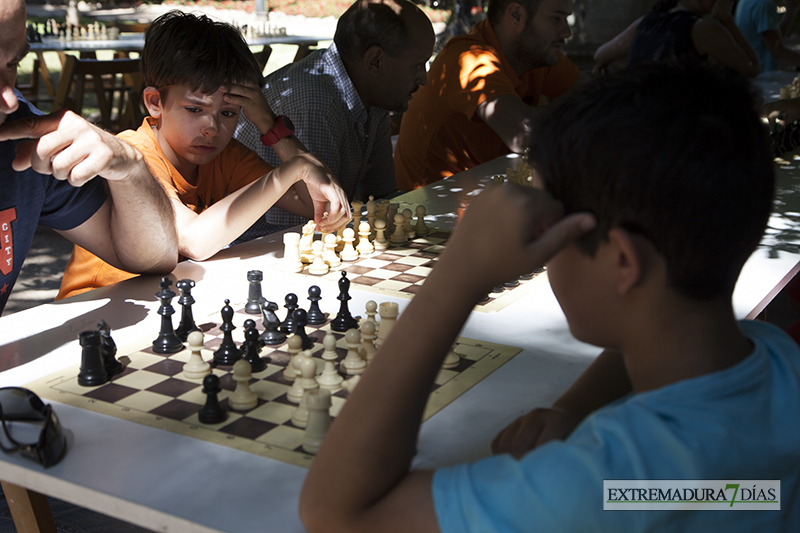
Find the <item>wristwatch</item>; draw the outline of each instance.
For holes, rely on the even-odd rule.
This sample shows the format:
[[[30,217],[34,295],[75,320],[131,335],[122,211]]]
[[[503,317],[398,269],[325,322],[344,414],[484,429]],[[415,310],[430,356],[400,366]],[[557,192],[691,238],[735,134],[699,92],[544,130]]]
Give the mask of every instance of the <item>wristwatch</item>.
[[[260,139],[263,144],[268,147],[276,143],[283,138],[293,135],[294,131],[294,125],[288,117],[284,115],[281,115],[276,118],[276,122],[272,129],[261,136]]]

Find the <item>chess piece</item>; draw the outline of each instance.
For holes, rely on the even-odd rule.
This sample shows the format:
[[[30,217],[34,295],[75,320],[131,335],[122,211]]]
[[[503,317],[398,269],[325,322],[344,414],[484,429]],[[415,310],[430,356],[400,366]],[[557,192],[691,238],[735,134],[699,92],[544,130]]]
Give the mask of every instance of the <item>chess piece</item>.
[[[404,218],[403,226],[403,230],[406,235],[409,239],[414,239],[416,236],[415,232],[411,225],[412,213],[410,209],[405,209],[401,212]]]
[[[124,371],[124,367],[120,361],[116,359],[117,348],[116,344],[110,334],[110,326],[102,319],[97,326],[100,336],[100,351],[104,364],[106,372],[109,378]]]
[[[324,240],[325,251],[323,255],[323,258],[330,267],[338,267],[342,262],[336,252],[337,240],[337,236],[334,234],[326,234]]]
[[[283,269],[285,272],[298,273],[303,270],[303,266],[300,254],[300,234],[293,232],[289,232],[284,234],[283,238],[284,248]]]
[[[355,375],[363,373],[366,368],[366,363],[361,357],[359,353],[359,349],[361,345],[360,331],[354,328],[347,331],[345,335],[345,341],[348,348],[348,352],[345,358],[340,365],[340,369],[348,375]]]
[[[365,312],[367,316],[366,321],[369,321],[377,325],[377,321],[375,319],[377,312],[377,303],[373,300],[369,300],[365,306]]]
[[[244,332],[245,341],[242,346],[243,355],[243,359],[249,363],[251,368],[251,372],[256,373],[263,371],[267,366],[267,361],[260,357],[261,346],[261,342],[255,322],[251,319],[247,319],[244,324],[245,331]]]
[[[233,380],[236,381],[236,387],[234,391],[228,399],[228,404],[232,410],[245,411],[255,408],[258,402],[258,397],[250,388],[249,381],[252,377],[250,363],[243,359],[241,359],[233,365]]]
[[[361,375],[356,375],[352,377],[343,381],[342,384],[342,390],[348,393],[352,393],[356,386],[360,382]]]
[[[232,322],[234,311],[230,305],[230,300],[226,298],[225,303],[221,311],[222,323],[219,328],[223,333],[223,339],[219,347],[214,353],[214,364],[229,366],[233,364],[242,357],[242,353],[233,340],[232,335],[232,331],[236,328]]]
[[[211,372],[211,366],[203,359],[202,354],[204,336],[202,331],[196,330],[189,333],[187,340],[191,354],[188,362],[183,367],[183,372],[185,377],[191,379],[200,379],[207,375]]]
[[[317,381],[320,387],[334,392],[339,390],[344,379],[337,371],[334,361],[330,360],[325,360],[322,373],[317,377]]]
[[[425,236],[429,234],[430,230],[425,224],[424,218],[426,215],[426,209],[424,205],[418,205],[416,208],[416,212],[417,220],[415,225],[414,230],[417,236]]]
[[[318,388],[319,386],[315,378],[316,372],[316,362],[307,351],[303,351],[297,357],[293,363],[294,368],[299,371],[299,375],[294,381],[287,394],[287,400],[300,404],[305,391]]]
[[[386,222],[384,219],[379,218],[375,220],[374,228],[375,228],[375,237],[373,245],[376,251],[383,251],[387,250],[389,246],[389,242],[385,236],[386,226]]]
[[[307,423],[302,443],[302,449],[308,453],[316,454],[331,424],[330,409],[332,404],[330,391],[322,389],[323,390],[313,390],[306,392],[305,401],[308,412],[308,416]]]
[[[355,238],[355,233],[353,229],[348,227],[344,229],[342,240],[345,244],[340,256],[342,261],[356,261],[359,257],[357,252],[353,245]]]
[[[365,221],[360,223],[358,232],[360,239],[356,250],[359,254],[359,256],[363,257],[371,255],[374,251],[374,247],[369,240],[370,236],[370,228],[369,223]]]
[[[290,360],[283,372],[283,377],[288,381],[293,382],[296,377],[294,362],[299,356],[302,350],[302,339],[294,334],[293,336],[288,339],[286,351],[290,354]]]
[[[323,260],[324,249],[324,243],[321,241],[314,241],[312,245],[313,257],[314,257],[313,261],[309,267],[308,273],[314,275],[323,275],[328,273],[329,269],[329,265]]]
[[[298,308],[298,299],[295,293],[288,293],[285,297],[285,304],[284,306],[287,310],[287,314],[285,319],[281,324],[279,330],[287,335],[295,333],[295,325],[293,319],[293,311]]]
[[[227,410],[220,403],[217,395],[221,390],[219,377],[212,373],[203,378],[203,387],[202,392],[207,395],[205,404],[201,408],[198,413],[198,418],[201,423],[206,424],[217,424],[225,421],[228,417]]]
[[[181,294],[178,301],[182,308],[181,319],[178,327],[174,332],[182,342],[186,341],[189,333],[199,329],[196,324],[193,318],[192,305],[196,302],[191,294],[191,289],[195,286],[195,282],[190,279],[182,279],[175,284]]]
[[[292,424],[299,428],[303,429],[307,427],[309,413],[306,401],[306,396],[305,391],[297,407],[293,410],[291,418]]]
[[[327,315],[320,310],[319,303],[321,299],[321,290],[317,285],[312,285],[308,290],[308,298],[311,302],[307,315],[308,324],[313,325],[319,325],[324,324],[327,320]]]
[[[364,204],[361,200],[356,200],[351,202],[353,217],[353,226],[354,230],[358,230],[361,221],[362,215],[362,208]]]
[[[305,224],[302,229],[302,236],[299,243],[299,250],[300,258],[303,263],[311,263],[314,259],[312,246],[314,241],[315,225],[313,220]]]
[[[261,308],[260,304],[262,297],[261,283],[263,279],[263,273],[259,270],[252,270],[247,272],[247,279],[249,283],[247,302],[244,309],[245,313],[252,314],[261,314]]]
[[[370,231],[370,238],[374,241],[375,235],[375,224],[377,209],[377,203],[374,199],[374,196],[370,195],[368,200],[366,204],[367,216],[367,220],[369,225]]]
[[[260,334],[260,339],[263,344],[271,346],[278,345],[286,341],[286,335],[279,331],[280,321],[275,313],[278,308],[277,303],[262,299],[261,305],[262,311],[262,323],[266,329]]]
[[[82,331],[79,335],[79,343],[82,348],[81,363],[78,378],[78,384],[87,387],[93,387],[101,385],[108,381],[108,376],[100,350],[101,338],[98,330]]]
[[[342,270],[342,275],[338,283],[340,293],[337,297],[340,301],[340,308],[338,314],[331,323],[331,328],[333,331],[344,332],[352,328],[356,328],[358,324],[357,320],[351,315],[347,302],[351,299],[349,294],[350,282],[347,278],[347,272]]]
[[[171,300],[177,295],[169,288],[172,283],[168,277],[162,277],[160,284],[160,290],[155,295],[159,300],[161,304],[157,312],[161,317],[161,325],[160,332],[157,338],[153,341],[152,345],[153,351],[160,354],[169,353],[176,353],[184,348],[183,344],[174,331],[171,318],[175,311],[171,304]]]
[[[293,315],[293,319],[295,326],[295,335],[300,337],[302,339],[301,348],[304,350],[309,350],[313,348],[314,344],[314,340],[309,337],[305,331],[305,327],[308,323],[306,310],[299,308],[294,310]]]
[[[336,361],[338,357],[336,350],[336,338],[334,334],[329,331],[324,337],[323,341],[323,345],[324,349],[321,358],[325,361]]]
[[[370,363],[374,357],[376,352],[374,341],[377,337],[376,332],[376,324],[366,319],[361,325],[361,337],[362,345],[359,350],[359,353],[366,363]]]
[[[455,346],[453,346],[448,352],[442,364],[442,368],[446,369],[450,369],[457,368],[461,361],[460,357],[455,353]]]
[[[408,237],[404,230],[404,226],[405,218],[401,213],[397,213],[394,217],[394,223],[395,227],[394,231],[389,240],[392,245],[400,245],[404,244],[408,241]]]
[[[379,314],[381,318],[378,331],[378,337],[375,343],[376,348],[380,348],[394,325],[399,314],[399,307],[397,303],[393,302],[384,302],[379,305]]]
[[[385,219],[387,223],[387,228],[386,228],[389,233],[393,233],[395,231],[396,217],[397,212],[399,207],[399,203],[390,203],[388,209]]]

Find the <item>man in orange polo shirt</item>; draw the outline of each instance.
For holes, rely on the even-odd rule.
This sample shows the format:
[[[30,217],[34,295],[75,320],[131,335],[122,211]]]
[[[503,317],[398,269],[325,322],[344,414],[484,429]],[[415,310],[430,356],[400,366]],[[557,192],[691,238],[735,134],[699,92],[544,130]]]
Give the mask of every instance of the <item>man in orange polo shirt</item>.
[[[580,71],[560,50],[571,33],[567,20],[572,11],[572,0],[491,0],[487,19],[477,24],[468,35],[452,39],[437,56],[428,74],[428,83],[413,96],[409,109],[403,117],[395,155],[395,168],[399,190],[410,190],[462,171],[510,152],[521,153],[529,143],[530,123],[542,96],[552,99],[564,93],[579,80]]]

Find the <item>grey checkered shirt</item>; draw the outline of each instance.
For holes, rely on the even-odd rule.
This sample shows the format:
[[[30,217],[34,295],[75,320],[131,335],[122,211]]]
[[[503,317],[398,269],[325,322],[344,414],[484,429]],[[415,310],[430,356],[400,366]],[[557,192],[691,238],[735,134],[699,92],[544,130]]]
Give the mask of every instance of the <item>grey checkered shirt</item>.
[[[329,166],[351,201],[357,199],[364,201],[370,195],[382,197],[396,190],[396,185],[391,140],[391,130],[388,112],[377,107],[365,108],[346,71],[336,47],[334,43],[326,50],[317,50],[302,60],[285,66],[267,77],[263,94],[276,115],[288,115],[295,127],[295,134],[307,148]],[[264,146],[260,140],[262,132],[242,114],[234,137],[252,149],[273,166],[278,166],[281,162],[272,149]],[[273,207],[266,214],[263,220],[256,223],[246,236],[251,238],[303,223],[305,219]]]

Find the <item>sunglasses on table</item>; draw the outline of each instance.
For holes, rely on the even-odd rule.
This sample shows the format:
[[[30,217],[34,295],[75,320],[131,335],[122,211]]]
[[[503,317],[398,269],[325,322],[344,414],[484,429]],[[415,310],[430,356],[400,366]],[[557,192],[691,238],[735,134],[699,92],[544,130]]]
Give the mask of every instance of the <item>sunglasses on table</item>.
[[[7,453],[17,453],[40,464],[45,468],[57,464],[66,454],[66,440],[59,421],[51,405],[45,403],[32,391],[19,387],[2,387],[0,391],[0,420],[5,438],[0,437],[0,449]],[[32,432],[38,429],[38,439]]]

